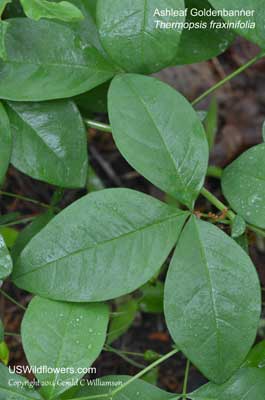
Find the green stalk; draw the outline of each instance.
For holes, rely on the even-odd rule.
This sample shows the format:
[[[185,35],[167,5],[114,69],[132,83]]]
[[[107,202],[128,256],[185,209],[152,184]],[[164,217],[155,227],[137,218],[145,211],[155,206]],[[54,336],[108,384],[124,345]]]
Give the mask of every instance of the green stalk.
[[[21,335],[20,334],[11,332],[5,332],[4,335],[6,336],[19,337],[20,339]]]
[[[116,395],[118,393],[123,390],[129,385],[135,381],[143,376],[151,370],[171,357],[180,351],[178,349],[174,349],[160,358],[160,359],[151,364],[134,376],[122,385],[117,388],[111,392],[102,394],[83,397],[79,398],[78,400],[88,400],[93,399],[104,398],[108,397],[110,399]],[[68,399],[71,400],[76,400],[75,398],[71,398],[73,399]]]
[[[226,211],[226,214],[228,218],[232,221],[233,221],[236,216],[236,215],[233,211],[228,209],[228,207],[217,198],[210,192],[205,188],[204,187],[201,191],[201,195],[202,195],[212,204],[218,209],[221,211]],[[254,232],[263,237],[265,237],[265,231],[251,224],[247,224],[247,227]]]
[[[31,217],[27,217],[19,219],[18,220],[14,221],[1,225],[1,227],[8,227],[17,225],[22,224],[23,224],[33,221],[36,217],[37,216],[33,216]]]
[[[104,348],[105,351],[114,353],[115,354],[121,358],[128,363],[139,369],[141,369],[145,368],[145,365],[139,363],[135,361],[128,357],[128,355],[124,352],[117,349],[113,348],[110,346],[106,345]]]
[[[52,206],[36,200],[21,195],[8,192],[7,192],[0,190],[0,195],[7,196],[7,197],[16,198],[16,199],[32,203],[40,206],[44,208],[48,208],[48,209],[52,208]]]
[[[187,391],[188,381],[190,366],[190,362],[191,361],[187,360],[185,372],[183,387],[183,392],[182,394],[183,400],[186,400],[187,398]]]
[[[218,178],[216,179],[221,179],[223,171],[222,168],[214,166],[209,166],[207,172],[207,176],[209,177]]]
[[[111,393],[111,397],[115,395],[133,382],[143,376],[151,370],[174,355],[180,351],[177,349],[175,349],[160,358],[140,372],[134,376],[125,383],[116,389]]]
[[[3,289],[0,289],[0,293],[11,302],[20,308],[24,311],[27,309],[23,306],[23,305],[19,303],[5,292]]]
[[[245,64],[240,67],[232,73],[216,84],[209,89],[193,101],[192,104],[193,106],[197,104],[224,85],[231,80],[243,72],[254,64],[258,61],[263,57],[265,56],[265,52],[261,52],[255,57],[250,60]]]
[[[229,208],[217,198],[210,192],[205,188],[202,188],[201,193],[206,199],[218,209],[223,212],[223,211],[227,212],[226,214],[231,221],[233,221],[236,216],[233,211],[227,209]]]
[[[103,132],[111,133],[111,129],[110,125],[96,121],[95,121],[88,119],[84,119],[84,122],[87,127],[96,129]]]

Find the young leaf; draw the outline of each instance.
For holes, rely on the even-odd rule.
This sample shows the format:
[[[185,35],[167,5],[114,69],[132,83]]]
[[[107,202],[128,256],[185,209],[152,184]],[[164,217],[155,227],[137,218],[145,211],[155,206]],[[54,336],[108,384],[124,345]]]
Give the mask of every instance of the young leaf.
[[[9,372],[8,368],[1,364],[0,365],[0,400],[14,399],[15,400],[40,400],[42,399],[38,392],[34,390],[30,387],[30,383],[24,377]]]
[[[50,382],[50,385],[42,387],[42,392],[47,400],[53,398],[73,385],[74,380],[82,377],[86,373],[82,369],[89,368],[100,353],[103,347],[105,341],[108,322],[108,307],[103,304],[76,304],[56,302],[38,297],[35,297],[31,302],[26,312],[22,322],[22,341],[24,350],[30,365],[39,367],[44,365],[50,368],[58,369],[63,368],[73,368],[73,371],[64,372],[58,371],[49,374],[45,373],[36,373],[37,377],[40,382]]]
[[[159,400],[176,399],[176,394],[172,394],[162,390],[142,380],[137,379],[115,395],[115,400],[134,400],[138,398],[142,400]],[[81,388],[75,395],[77,399],[87,396],[100,395],[110,392],[114,390],[129,380],[131,376],[119,376],[107,376],[100,379],[101,385],[94,385],[92,384],[86,387]],[[110,400],[113,398],[111,397],[106,397],[106,400]]]
[[[107,113],[107,95],[109,88],[110,84],[111,83],[107,82],[103,84],[90,91],[75,97],[73,99],[83,114],[91,114],[91,112],[103,113]]]
[[[7,57],[4,62],[0,61],[0,98],[18,101],[38,101],[62,98],[74,96],[87,91],[110,79],[114,75],[115,71],[113,67],[99,52],[93,45],[84,40],[72,26],[47,20],[43,20],[36,22],[26,18],[11,19],[6,35],[6,45]]]
[[[4,240],[1,234],[0,235],[0,280],[4,279],[5,278],[10,275],[12,271],[13,265],[11,257],[7,248]]]
[[[211,21],[218,22],[223,21],[221,17],[193,16],[191,14],[191,9],[202,10],[211,10],[212,8],[210,4],[207,0],[185,0],[185,5],[188,11],[186,22],[190,24],[190,29],[183,29],[181,36],[180,42],[175,59],[176,64],[191,64],[211,59],[224,52],[229,46],[235,38],[234,32],[228,29],[211,29]],[[201,28],[195,27],[191,30],[191,24],[204,24],[205,26]]]
[[[240,245],[247,254],[249,254],[249,245],[247,232],[244,233],[244,234],[238,237],[234,238],[234,239],[238,245]]]
[[[225,196],[233,209],[248,222],[261,228],[265,228],[265,179],[264,175],[265,165],[265,144],[260,144],[253,147],[245,152],[224,170],[222,177],[222,188]]]
[[[183,0],[112,0],[111,2],[104,0],[98,0],[97,5],[97,20],[99,32],[102,44],[109,55],[122,69],[128,72],[147,73],[149,74],[158,71],[171,64],[177,51],[180,39],[181,29],[165,29],[157,25],[158,20],[163,23],[182,23],[186,20],[184,15],[176,17],[168,16],[162,18],[154,15],[156,10],[161,9],[172,8],[184,11],[185,6]]]
[[[0,149],[0,186],[2,185],[5,178],[6,172],[8,168],[11,155],[12,147],[12,139],[11,134],[10,123],[8,117],[4,108],[1,102],[0,103],[0,144],[1,142]]]
[[[6,343],[7,342],[2,341],[1,343],[0,341],[0,360],[4,365],[8,365],[10,353],[9,349]]]
[[[98,175],[96,173],[94,169],[90,166],[88,170],[88,176],[86,188],[88,193],[101,190],[105,187],[102,181]]]
[[[154,284],[149,283],[142,287],[141,290],[142,296],[139,301],[139,304],[141,311],[148,313],[162,313],[163,311],[164,284],[162,282],[158,281]]]
[[[122,304],[116,309],[117,315],[114,315],[110,323],[108,335],[107,343],[110,344],[116,340],[127,331],[132,324],[136,316],[138,309],[138,305],[136,301],[131,299],[127,302]]]
[[[241,216],[237,215],[233,221],[232,224],[232,236],[233,238],[237,238],[241,236],[245,233],[247,226],[245,221]]]
[[[172,88],[156,79],[132,74],[118,75],[111,83],[108,99],[109,114],[115,142],[123,155],[132,166],[154,184],[190,208],[192,208],[203,184],[207,169],[208,157],[208,146],[205,132],[198,116],[186,99]]]
[[[227,235],[215,226],[192,217],[184,229],[175,251],[166,280],[165,289],[165,314],[168,328],[177,346],[200,370],[208,379],[220,384],[225,381],[240,367],[255,339],[261,310],[261,298],[258,277],[252,262],[244,251]]]
[[[175,244],[187,217],[187,213],[166,205],[146,195],[135,191],[124,189],[108,189],[92,193],[77,201],[58,215],[26,246],[16,264],[13,279],[18,286],[34,293],[50,298],[61,300],[82,302],[89,301],[102,301],[118,297],[129,293],[146,283],[159,269]]]
[[[95,12],[92,0],[86,0],[88,1],[80,0],[67,0],[72,4],[79,9],[80,9],[84,17],[83,19],[76,22],[72,22],[71,24],[67,23],[66,22],[66,26],[72,27],[75,33],[79,35],[82,39],[83,43],[87,45],[91,45],[97,49],[98,49],[101,54],[106,58],[106,53],[101,44],[95,18]],[[56,3],[58,3],[62,0],[55,0]]]
[[[219,10],[225,9],[228,13],[233,11],[237,12],[240,10],[249,11],[251,15],[239,15],[241,16],[233,15],[223,16],[224,20],[228,22],[236,23],[240,22],[239,26],[234,29],[240,35],[263,48],[265,47],[264,37],[265,33],[264,16],[264,6],[263,1],[257,0],[238,0],[235,2],[231,2],[231,0],[209,0],[213,7]],[[242,27],[247,21],[255,25],[251,28],[246,26]]]
[[[12,228],[8,227],[0,227],[0,234],[3,237],[7,247],[10,249],[12,248],[16,240],[18,235],[18,231]]]
[[[264,400],[265,388],[265,370],[262,370],[254,368],[245,368],[239,370],[231,379],[222,385],[216,385],[212,383],[203,386],[188,396],[192,400],[252,400]]]
[[[45,0],[20,0],[24,11],[27,16],[32,19],[37,21],[43,18],[52,19],[56,19],[68,22],[71,22],[83,19],[83,15],[79,8],[75,7],[74,5],[67,1],[61,1],[57,3]]]
[[[15,242],[11,252],[14,263],[24,248],[36,234],[40,232],[48,223],[54,216],[54,215],[53,211],[49,210],[48,211],[35,218],[32,223],[22,230],[18,235]]]
[[[68,188],[75,188],[84,187],[86,182],[88,166],[87,145],[86,131],[80,114],[74,103],[68,100],[61,100],[54,102],[28,103],[20,103],[8,102],[8,107],[7,111],[10,120],[13,137],[13,146],[11,162],[17,169],[34,178],[58,186]]]
[[[265,340],[263,340],[253,347],[249,353],[243,365],[243,367],[262,368],[264,368],[265,370]]]

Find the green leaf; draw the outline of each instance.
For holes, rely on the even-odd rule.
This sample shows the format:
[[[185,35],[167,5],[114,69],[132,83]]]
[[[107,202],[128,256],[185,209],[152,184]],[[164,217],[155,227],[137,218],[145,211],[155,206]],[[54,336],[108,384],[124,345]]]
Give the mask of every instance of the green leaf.
[[[131,298],[129,301],[118,306],[116,310],[117,315],[114,315],[110,323],[107,343],[110,344],[116,340],[127,331],[132,324],[136,316],[138,309],[138,305],[136,301]]]
[[[1,18],[1,17],[7,4],[12,2],[10,1],[12,0],[0,0],[0,20]]]
[[[6,34],[6,42],[7,58],[4,62],[0,62],[0,98],[18,101],[40,101],[74,96],[87,91],[110,79],[115,73],[114,69],[91,43],[84,40],[72,26],[47,20],[43,20],[36,22],[26,18],[9,19],[9,28]]]
[[[154,284],[149,283],[142,287],[141,290],[142,296],[139,301],[139,304],[140,308],[143,312],[150,313],[162,313],[163,311],[164,284],[162,282],[158,281]]]
[[[72,386],[75,379],[79,379],[86,373],[81,371],[87,368],[89,368],[100,353],[103,347],[105,341],[108,322],[108,307],[103,304],[76,304],[56,302],[38,297],[35,297],[31,302],[26,312],[22,322],[22,341],[24,350],[30,365],[39,367],[44,365],[50,368],[58,369],[63,368],[69,368],[69,371],[55,371],[49,374],[45,373],[35,373],[40,382],[50,382],[50,385],[42,387],[42,392],[47,400],[59,395],[63,391]]]
[[[223,17],[225,21],[230,22],[234,24],[241,23],[239,27],[235,26],[235,31],[240,35],[263,48],[265,47],[264,34],[265,36],[264,13],[264,5],[263,1],[259,0],[238,0],[232,3],[231,0],[209,0],[212,5],[218,10],[222,10],[224,9],[228,12],[237,12],[242,10],[245,11],[249,10],[251,15],[243,15],[239,16],[235,15]],[[248,26],[242,26],[248,21],[253,24],[252,28]]]
[[[48,223],[53,217],[54,216],[53,211],[49,210],[48,211],[35,218],[32,223],[22,230],[17,237],[11,252],[14,263],[24,248],[36,234],[40,232]]]
[[[9,26],[9,25],[6,21],[2,21],[0,18],[0,61],[1,59],[5,60],[7,56],[6,51],[5,41],[6,37],[6,33]]]
[[[12,228],[6,227],[0,227],[0,234],[3,237],[7,247],[10,249],[12,248],[16,240],[18,235],[18,231]]]
[[[156,21],[160,20],[164,23],[173,23],[171,22],[183,23],[185,19],[184,15],[177,17],[167,16],[162,18],[154,15],[156,9],[161,9],[172,8],[184,11],[185,6],[183,0],[112,0],[111,2],[104,0],[98,0],[97,5],[97,20],[100,37],[103,46],[111,58],[123,69],[128,72],[151,73],[158,71],[171,64],[177,52],[181,33],[181,29],[165,29],[156,26]]]
[[[82,13],[79,8],[75,7],[74,5],[67,1],[60,1],[59,3],[55,3],[50,1],[44,0],[20,0],[24,10],[25,14],[30,18],[37,21],[43,18],[52,19],[56,19],[68,22],[79,20],[84,18]]]
[[[165,289],[165,313],[167,325],[176,344],[208,379],[220,384],[227,380],[241,365],[254,342],[259,321],[261,306],[261,297],[257,273],[249,257],[236,242],[215,226],[192,217],[184,229],[175,251],[166,280]]]
[[[19,375],[13,374],[10,373],[8,368],[1,364],[0,365],[0,400],[30,400],[41,400],[41,396],[35,391],[31,387],[29,382],[23,377]]]
[[[218,126],[218,106],[216,98],[217,97],[213,97],[211,101],[207,115],[204,121],[205,130],[210,150],[214,147],[215,140],[217,132]]]
[[[84,17],[81,21],[73,22],[70,24],[66,22],[66,26],[72,27],[75,33],[75,34],[79,34],[85,44],[90,44],[101,52],[104,57],[106,57],[106,53],[101,44],[98,31],[96,24],[94,5],[93,6],[94,1],[88,0],[69,0],[74,6],[80,9]],[[58,3],[62,0],[55,0],[56,3]]]
[[[229,381],[222,385],[216,385],[212,383],[203,386],[196,391],[189,395],[190,400],[231,400],[264,400],[265,386],[265,370],[263,370],[252,368],[246,368],[244,369],[240,369]]]
[[[1,144],[0,149],[0,185],[2,185],[5,178],[6,172],[8,168],[11,155],[12,147],[12,141],[10,125],[8,117],[4,108],[1,102],[0,103],[0,140]]]
[[[86,131],[80,114],[74,103],[68,100],[61,100],[54,102],[28,103],[20,103],[8,102],[8,107],[7,111],[10,120],[13,137],[13,146],[11,162],[17,169],[34,178],[58,186],[68,188],[75,188],[84,187],[86,183],[88,166],[87,145]]]
[[[10,354],[9,349],[7,345],[3,340],[1,343],[0,341],[0,360],[4,365],[8,365],[9,359]],[[0,388],[0,396],[1,394],[1,386]]]
[[[202,10],[211,10],[212,8],[210,4],[207,0],[185,0],[185,5],[188,10],[186,22],[190,24],[201,24],[205,25],[201,29],[197,27],[187,29],[183,29],[179,46],[175,60],[176,64],[191,64],[211,59],[224,52],[229,46],[235,38],[234,32],[228,29],[211,29],[211,21],[218,22],[223,21],[221,17],[193,16],[191,14],[191,9]]]
[[[197,114],[183,96],[167,85],[154,78],[131,74],[117,76],[111,83],[108,100],[109,115],[115,141],[122,154],[131,165],[154,184],[190,208],[192,208],[203,184],[207,169],[208,157],[208,145],[203,127]]]
[[[88,172],[88,176],[87,183],[86,188],[87,186],[87,191],[90,192],[98,191],[104,189],[104,185],[102,181],[98,175],[96,173],[94,169],[90,166]]]
[[[0,235],[0,280],[1,280],[5,278],[11,274],[13,266],[12,260],[4,240],[1,234]]]
[[[102,301],[118,297],[131,292],[144,284],[159,270],[176,242],[183,225],[187,217],[187,213],[166,205],[161,202],[141,193],[126,189],[108,189],[92,193],[77,201],[58,215],[36,236],[30,242],[23,251],[15,267],[13,279],[18,286],[34,293],[50,298],[61,300],[82,302],[89,301]]]
[[[262,127],[262,136],[264,143],[265,141],[265,120]]]
[[[248,255],[249,253],[249,249],[248,236],[246,231],[244,234],[240,236],[235,238],[235,240],[238,244],[238,246],[239,244]]]
[[[232,236],[233,238],[237,238],[245,233],[247,226],[245,221],[241,216],[237,215],[236,215],[235,219],[232,222]]]
[[[134,400],[138,398],[142,400],[165,400],[175,398],[176,395],[169,393],[158,388],[142,380],[137,379],[115,395],[115,400]],[[96,395],[100,395],[111,392],[125,383],[133,377],[130,376],[107,376],[100,379],[100,385],[93,385],[92,383],[88,387],[84,387],[79,390],[76,395],[77,400],[80,397]],[[106,397],[106,400],[111,400],[113,397]]]
[[[243,367],[261,368],[265,368],[265,340],[263,340],[253,347],[249,353],[243,365]]]
[[[90,91],[75,97],[73,99],[83,114],[84,113],[89,113],[93,112],[102,113],[107,113],[107,95],[110,84],[111,83],[107,82]]]
[[[265,144],[262,144],[255,146],[245,152],[224,170],[222,177],[222,185],[223,193],[233,209],[249,223],[253,224],[261,228],[265,228],[265,178],[264,174],[265,166]]]

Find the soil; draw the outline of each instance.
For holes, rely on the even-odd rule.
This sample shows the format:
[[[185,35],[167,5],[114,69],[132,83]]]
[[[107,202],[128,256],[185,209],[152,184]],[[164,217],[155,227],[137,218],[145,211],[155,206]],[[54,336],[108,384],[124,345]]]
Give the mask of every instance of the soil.
[[[265,61],[261,61],[255,65],[225,86],[216,93],[219,107],[219,124],[216,144],[211,155],[211,164],[224,167],[243,151],[255,144],[261,142],[261,133],[262,125],[265,119]],[[191,100],[195,98],[215,83],[257,54],[257,48],[242,39],[238,39],[226,53],[211,61],[189,66],[169,68],[155,75],[160,79],[167,82]],[[120,186],[134,188],[162,199],[164,195],[130,167],[117,150],[109,134],[100,133],[90,128],[88,132],[90,147],[90,157],[92,165],[106,187],[115,187]],[[172,343],[168,335],[163,316],[159,314],[139,314],[128,332],[115,342],[113,346],[127,351],[140,352],[150,349],[162,354],[170,351]],[[11,167],[8,174],[8,178],[4,190],[20,194],[48,203],[51,199],[54,188],[48,185],[33,180]],[[181,392],[186,360],[184,356],[178,355],[161,365],[158,372],[158,385],[172,392]],[[127,363],[113,353],[103,352],[96,364],[98,376],[109,374],[136,374],[139,369]],[[36,215],[43,211],[39,206],[19,200],[2,197],[0,201],[0,214],[17,211],[26,217]],[[12,332],[19,332],[22,315],[20,310],[1,295],[0,302],[0,313],[4,318],[6,330]],[[257,268],[263,288],[265,286],[265,243],[263,239],[252,236],[250,249],[252,258]],[[19,337],[8,337],[7,342],[10,349],[10,365],[26,364]],[[31,299],[30,295],[18,289],[8,281],[4,285],[4,289],[25,306]],[[206,381],[196,369],[192,366],[189,381],[189,390],[194,389]],[[63,199],[60,204],[61,209],[65,207],[81,196],[83,191],[66,191]],[[207,182],[208,186],[217,196],[221,196],[218,181],[211,178]],[[216,212],[201,198],[197,204],[198,209]],[[210,97],[198,105],[198,109],[208,109]],[[106,122],[106,116],[97,114],[95,118]],[[265,337],[265,332],[260,331],[260,339]],[[25,227],[21,225],[18,229]]]

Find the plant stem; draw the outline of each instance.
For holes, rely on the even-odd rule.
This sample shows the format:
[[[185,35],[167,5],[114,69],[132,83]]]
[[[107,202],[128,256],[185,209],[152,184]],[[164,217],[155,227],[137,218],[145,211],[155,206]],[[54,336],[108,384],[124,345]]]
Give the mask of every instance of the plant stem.
[[[116,349],[109,345],[105,345],[106,350],[109,351],[115,350],[116,351],[120,351],[118,352],[122,353],[126,355],[129,355],[137,357],[144,357],[144,354],[142,353],[133,352],[121,350]]]
[[[5,337],[6,336],[10,336],[19,337],[20,339],[21,335],[20,334],[11,332],[4,332]]]
[[[187,398],[187,391],[188,381],[190,366],[190,362],[191,361],[187,360],[185,372],[183,387],[183,391],[182,396],[183,400],[186,400]]]
[[[210,192],[205,188],[202,188],[201,193],[206,199],[218,209],[221,211],[225,211],[227,212],[226,214],[231,221],[233,221],[236,216],[233,211],[229,210],[228,210],[227,206],[218,199]]]
[[[36,217],[37,216],[33,216],[31,217],[27,217],[16,220],[17,221],[12,221],[12,222],[1,225],[1,227],[8,227],[17,225],[22,224],[23,224],[33,221]]]
[[[110,399],[125,388],[136,380],[140,378],[154,368],[174,355],[180,351],[177,349],[175,349],[170,352],[161,357],[161,358],[148,366],[119,387],[108,393],[83,397],[82,397],[77,400],[87,400],[93,399],[104,398],[108,397]],[[77,399],[72,398],[74,399],[68,399],[71,400],[75,400]]]
[[[29,198],[21,195],[8,192],[2,191],[0,189],[0,195],[1,195],[18,199],[23,201],[30,202],[34,204],[38,205],[44,208],[48,208],[48,209],[52,208],[52,206],[48,204],[46,204],[42,202]]]
[[[228,218],[232,221],[233,221],[236,216],[236,215],[233,211],[228,209],[228,207],[224,204],[205,188],[201,189],[201,194],[212,204],[218,209],[221,211],[226,211],[226,214]],[[246,224],[249,229],[263,237],[265,237],[265,231],[251,224]]]
[[[253,225],[249,224],[247,224],[247,227],[254,232],[263,237],[265,237],[265,231]]]
[[[240,67],[232,73],[216,84],[209,89],[197,98],[192,102],[192,106],[197,104],[214,92],[231,80],[243,72],[262,58],[265,54],[264,52],[261,52],[255,57],[250,60],[245,64]]]
[[[99,130],[103,132],[111,133],[111,129],[110,125],[96,121],[95,121],[88,119],[84,119],[84,123],[85,123],[87,127],[92,128]]]
[[[125,361],[137,368],[141,369],[145,368],[145,365],[139,363],[133,360],[126,355],[125,352],[119,350],[111,347],[112,346],[105,346],[104,349],[105,351],[114,353],[115,354],[120,357]]]
[[[221,178],[223,172],[222,168],[214,166],[209,166],[207,172],[207,176],[219,179]]]
[[[134,376],[125,383],[116,389],[111,393],[111,397],[115,395],[129,385],[136,380],[140,378],[148,372],[177,353],[180,351],[177,349],[175,349],[163,356],[159,359],[154,362]]]
[[[19,303],[5,292],[3,289],[0,289],[0,293],[5,297],[11,302],[20,308],[24,311],[27,309],[23,306],[23,305]]]

